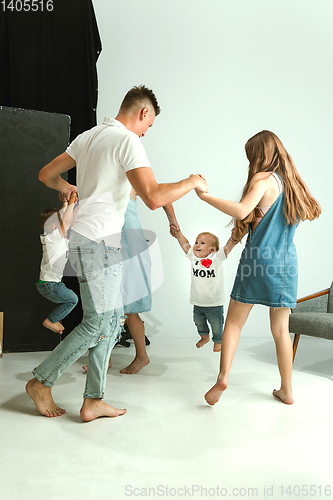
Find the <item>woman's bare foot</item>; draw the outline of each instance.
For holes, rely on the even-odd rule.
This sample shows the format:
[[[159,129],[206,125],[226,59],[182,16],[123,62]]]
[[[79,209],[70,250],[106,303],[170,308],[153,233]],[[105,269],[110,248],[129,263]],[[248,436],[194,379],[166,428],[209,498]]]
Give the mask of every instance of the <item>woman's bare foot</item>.
[[[117,409],[105,403],[100,399],[93,399],[85,398],[80,412],[81,419],[86,422],[91,421],[99,417],[116,417],[124,414],[128,411],[125,409]]]
[[[66,411],[63,409],[58,407],[55,403],[51,395],[51,388],[46,387],[35,378],[32,378],[26,385],[26,392],[31,398],[35,404],[38,411],[43,415],[47,417],[52,417],[61,416]]]
[[[52,322],[47,318],[43,321],[43,326],[51,330],[56,333],[62,334],[64,329],[64,326],[59,322],[54,323]]]
[[[128,366],[125,368],[120,370],[120,373],[125,374],[132,374],[136,373],[142,369],[142,368],[150,363],[150,360],[148,356],[146,356],[142,358],[140,358],[136,356],[132,363]]]
[[[214,341],[213,352],[220,352],[221,350],[221,343],[215,343]]]
[[[216,384],[206,393],[204,397],[208,404],[213,405],[218,402],[222,394],[227,387],[227,379],[225,378],[221,378],[223,379],[218,380]]]
[[[294,403],[294,400],[291,394],[283,391],[280,389],[281,390],[276,390],[274,389],[272,394],[273,394],[274,397],[279,400],[285,404],[289,404],[290,405]]]
[[[210,338],[208,333],[207,335],[201,336],[201,339],[196,343],[196,347],[199,348],[200,348],[208,342],[209,342]]]

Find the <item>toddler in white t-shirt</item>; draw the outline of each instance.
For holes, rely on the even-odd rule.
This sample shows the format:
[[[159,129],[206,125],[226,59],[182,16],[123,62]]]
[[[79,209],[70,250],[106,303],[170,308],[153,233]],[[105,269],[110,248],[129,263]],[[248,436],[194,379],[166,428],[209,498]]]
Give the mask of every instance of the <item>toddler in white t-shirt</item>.
[[[223,312],[224,296],[224,285],[222,264],[235,245],[231,237],[222,249],[219,248],[219,241],[217,237],[209,232],[202,232],[197,237],[195,243],[192,247],[182,233],[171,228],[171,233],[178,241],[181,247],[191,261],[192,266],[191,277],[191,288],[190,303],[193,304],[193,319],[201,339],[195,344],[199,348],[210,341],[209,328],[208,323],[210,324],[214,343],[213,351],[218,353],[221,349],[221,343],[224,320]]]
[[[73,309],[76,305],[78,301],[77,295],[62,282],[63,272],[67,261],[68,247],[68,241],[66,237],[66,233],[70,225],[73,225],[74,217],[74,208],[77,197],[77,193],[73,192],[70,197],[68,204],[64,202],[61,210],[54,208],[44,210],[40,215],[39,220],[41,226],[44,232],[40,237],[42,245],[43,255],[41,263],[39,280],[36,284],[37,289],[40,294],[57,305],[43,322],[45,327],[57,333],[62,334],[64,328],[60,321],[66,317]]]

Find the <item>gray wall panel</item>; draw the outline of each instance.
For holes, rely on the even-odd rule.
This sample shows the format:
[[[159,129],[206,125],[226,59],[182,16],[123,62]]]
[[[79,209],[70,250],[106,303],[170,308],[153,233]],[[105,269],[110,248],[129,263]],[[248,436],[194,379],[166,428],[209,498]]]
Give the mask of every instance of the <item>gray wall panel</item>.
[[[38,180],[38,172],[46,164],[65,150],[69,139],[70,117],[66,115],[4,107],[0,107],[0,162],[1,176],[0,191],[1,201],[0,236],[1,240],[0,249],[1,276],[0,280],[0,311],[4,311],[4,352],[51,350],[59,341],[60,336],[42,327],[42,322],[52,308],[52,303],[40,296],[35,285],[38,279],[41,256],[41,246],[39,236],[41,232],[38,222],[39,212],[48,207],[60,207],[57,192],[47,188]]]

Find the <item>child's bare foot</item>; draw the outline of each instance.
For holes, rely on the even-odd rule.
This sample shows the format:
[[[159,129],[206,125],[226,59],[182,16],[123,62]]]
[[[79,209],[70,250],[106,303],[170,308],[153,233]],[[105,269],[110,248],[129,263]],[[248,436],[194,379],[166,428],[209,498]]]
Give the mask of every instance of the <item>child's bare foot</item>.
[[[86,422],[91,421],[99,417],[116,417],[124,414],[128,411],[125,409],[117,409],[105,403],[100,399],[91,399],[85,398],[80,413],[81,419]]]
[[[222,394],[227,387],[227,379],[225,378],[221,378],[223,379],[218,380],[216,384],[206,393],[204,397],[208,404],[213,405],[218,402]]]
[[[279,390],[275,390],[274,388],[273,392],[273,396],[285,404],[289,404],[289,405],[293,404],[294,400],[291,394],[283,391],[281,389]]]
[[[35,378],[34,378],[26,384],[26,392],[31,398],[35,404],[38,411],[43,415],[47,417],[52,417],[61,416],[66,411],[63,409],[58,407],[55,403],[51,395],[51,388],[46,387]]]
[[[201,336],[201,339],[196,343],[196,347],[199,348],[200,348],[208,342],[209,342],[210,338],[208,333],[207,335]]]
[[[144,356],[146,357],[140,358],[136,357],[130,365],[120,371],[120,373],[125,374],[132,374],[136,373],[142,369],[142,368],[150,363],[150,360],[148,356]]]
[[[221,343],[218,343],[214,342],[213,351],[214,352],[220,352],[221,350]]]
[[[43,321],[43,326],[51,330],[56,333],[62,334],[64,329],[64,326],[59,322],[54,323],[52,322],[47,318]]]

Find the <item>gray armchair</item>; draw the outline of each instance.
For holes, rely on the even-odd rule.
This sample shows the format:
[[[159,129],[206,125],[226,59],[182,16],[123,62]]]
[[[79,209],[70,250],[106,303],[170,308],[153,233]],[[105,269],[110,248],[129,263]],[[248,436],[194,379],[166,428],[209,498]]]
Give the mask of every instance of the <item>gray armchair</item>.
[[[333,340],[333,281],[331,287],[322,291],[305,297],[298,300],[296,306],[291,312],[289,319],[289,332],[294,333],[293,352],[293,359],[294,361],[299,340],[301,334],[316,337],[324,338]]]

